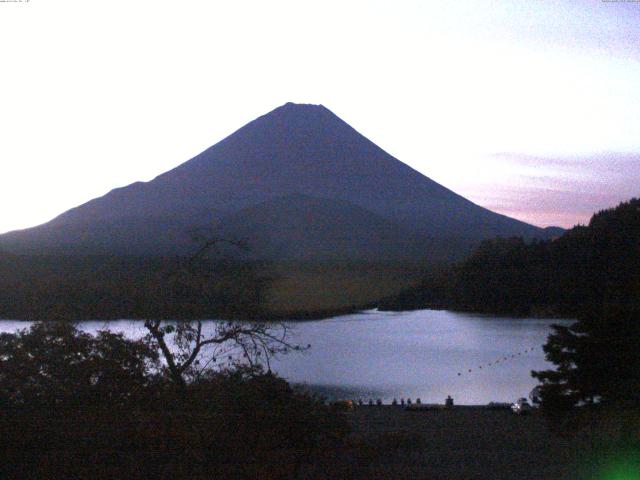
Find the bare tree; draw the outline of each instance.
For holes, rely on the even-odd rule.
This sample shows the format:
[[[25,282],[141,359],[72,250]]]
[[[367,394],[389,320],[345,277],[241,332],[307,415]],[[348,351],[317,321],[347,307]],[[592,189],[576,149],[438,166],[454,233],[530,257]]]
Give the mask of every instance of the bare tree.
[[[290,343],[288,336],[289,330],[284,323],[251,322],[231,320],[207,322],[205,326],[201,320],[193,321],[163,322],[159,320],[146,320],[144,324],[148,332],[146,337],[148,342],[159,350],[164,358],[168,375],[177,386],[184,389],[188,382],[201,376],[204,372],[243,364],[253,368],[266,367],[270,371],[271,367],[270,362],[274,355],[303,350],[311,346],[303,347]],[[217,237],[202,238],[194,236],[194,240],[203,243],[172,276],[172,281],[198,289],[203,288],[199,278],[202,274],[205,257],[221,243],[229,244],[242,250],[248,250],[246,243]]]
[[[233,321],[217,321],[207,322],[206,332],[202,321],[184,321],[164,324],[159,320],[145,320],[145,326],[148,331],[147,340],[159,349],[166,362],[166,369],[171,380],[181,388],[186,387],[188,381],[198,378],[205,372],[220,368],[244,364],[253,368],[264,367],[271,369],[270,361],[274,355],[287,353],[291,351],[298,351],[308,348],[293,344],[288,341],[288,329],[286,325],[280,324]]]

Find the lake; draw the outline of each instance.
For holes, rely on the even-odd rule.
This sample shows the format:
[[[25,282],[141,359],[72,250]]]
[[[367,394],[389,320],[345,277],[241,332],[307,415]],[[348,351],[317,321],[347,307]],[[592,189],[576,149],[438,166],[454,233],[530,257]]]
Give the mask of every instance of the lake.
[[[530,376],[531,370],[547,369],[552,365],[545,361],[542,346],[551,330],[550,324],[569,322],[549,319],[518,319],[444,311],[424,310],[405,312],[379,312],[374,310],[317,321],[289,322],[293,343],[312,344],[308,351],[286,355],[272,362],[273,369],[288,380],[330,398],[375,399],[380,398],[387,404],[394,398],[421,398],[422,402],[441,403],[450,394],[458,404],[485,404],[491,401],[508,402],[527,395],[537,382]],[[94,321],[81,322],[79,327],[92,333],[102,328],[125,332],[129,337],[138,338],[145,332],[141,322],[121,320],[112,322]],[[0,331],[13,331],[29,323],[1,320]]]

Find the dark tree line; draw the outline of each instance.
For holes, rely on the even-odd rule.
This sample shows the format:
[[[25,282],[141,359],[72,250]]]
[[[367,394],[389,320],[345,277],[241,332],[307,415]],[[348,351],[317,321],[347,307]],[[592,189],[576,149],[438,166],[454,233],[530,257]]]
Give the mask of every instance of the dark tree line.
[[[382,309],[439,308],[509,315],[553,316],[575,318],[586,308],[599,305],[604,291],[610,303],[630,300],[625,295],[626,286],[636,278],[635,270],[639,264],[640,253],[639,200],[634,199],[615,208],[594,214],[588,226],[576,226],[557,239],[528,243],[520,238],[499,238],[483,242],[466,261],[429,274],[421,284],[381,303]],[[630,301],[640,302],[637,297]]]
[[[634,200],[594,215],[588,227],[584,229],[584,249],[588,263],[582,267],[586,274],[582,286],[584,299],[577,309],[577,322],[568,327],[556,325],[544,348],[548,360],[555,364],[556,369],[532,373],[542,382],[540,390],[542,403],[548,412],[556,414],[577,410],[583,411],[640,408],[640,200]]]
[[[130,318],[135,319],[156,318],[167,319],[223,318],[256,317],[262,314],[265,293],[271,283],[264,264],[200,258],[195,262],[189,257],[59,256],[17,256],[0,253],[0,318],[29,320],[69,320]]]

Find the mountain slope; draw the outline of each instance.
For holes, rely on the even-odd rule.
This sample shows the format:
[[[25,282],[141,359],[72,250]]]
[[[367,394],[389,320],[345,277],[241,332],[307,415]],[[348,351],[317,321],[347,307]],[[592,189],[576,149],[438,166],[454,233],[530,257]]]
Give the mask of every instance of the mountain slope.
[[[224,219],[218,230],[223,237],[243,239],[248,242],[250,252],[258,252],[260,257],[275,260],[313,261],[318,260],[355,260],[369,262],[392,261],[416,261],[447,262],[459,257],[460,253],[471,251],[471,244],[458,241],[433,239],[416,233],[367,210],[343,200],[331,200],[296,194],[277,198],[239,211]]]
[[[223,225],[228,221],[242,231],[244,227],[238,223],[240,212],[280,198],[296,195],[347,203],[353,206],[336,216],[344,224],[363,225],[362,212],[368,211],[371,237],[383,238],[387,228],[382,220],[390,222],[416,238],[477,240],[497,236],[548,237],[547,232],[531,225],[497,214],[476,205],[433,181],[389,155],[322,106],[287,104],[255,120],[194,158],[146,183],[139,182],[116,190],[68,211],[43,226],[0,236],[0,246],[13,251],[55,251],[91,253],[180,253],[193,248],[188,233],[190,229]],[[303,224],[310,219],[292,216],[290,221],[271,226],[263,222],[261,228],[265,237],[272,231],[305,229]],[[226,232],[234,236],[236,231],[227,227]],[[317,249],[328,249],[318,241]],[[347,211],[356,216],[349,220]]]

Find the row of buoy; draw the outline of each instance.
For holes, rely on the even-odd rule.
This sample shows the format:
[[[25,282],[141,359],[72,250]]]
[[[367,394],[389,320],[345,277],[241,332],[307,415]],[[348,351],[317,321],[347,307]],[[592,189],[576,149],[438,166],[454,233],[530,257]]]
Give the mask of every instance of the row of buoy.
[[[531,347],[525,349],[522,351],[507,355],[485,365],[484,367],[489,367],[494,366],[500,363],[503,363],[511,359],[513,359],[523,355],[534,351],[535,347]],[[467,373],[472,373],[473,369],[467,369]],[[458,372],[456,376],[462,376],[462,372]],[[483,365],[481,365],[477,368],[481,370],[483,369]]]

